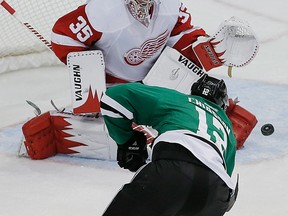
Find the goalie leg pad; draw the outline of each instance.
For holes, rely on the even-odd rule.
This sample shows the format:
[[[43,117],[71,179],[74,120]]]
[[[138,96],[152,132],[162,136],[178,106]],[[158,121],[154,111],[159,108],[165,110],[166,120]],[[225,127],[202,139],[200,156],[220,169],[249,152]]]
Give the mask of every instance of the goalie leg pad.
[[[255,115],[254,115],[250,112],[239,105],[238,105],[231,99],[229,99],[229,106],[226,112],[227,115],[232,123],[234,135],[236,139],[237,143],[237,144],[236,148],[239,149],[243,147],[246,140],[256,125],[258,121]]]
[[[67,154],[73,156],[95,159],[112,160],[116,160],[117,148],[117,144],[110,138],[102,117],[95,118],[65,113],[60,113],[55,111],[51,111],[33,118],[23,125],[22,129],[25,139],[24,143],[28,154],[32,159],[44,159],[55,155],[56,154]],[[133,124],[134,129],[143,132],[147,137],[147,144],[151,143],[156,135],[156,131],[152,132],[152,128],[148,128],[144,126]]]
[[[55,134],[57,150],[57,153],[64,154],[68,154],[72,156],[82,157],[87,158],[109,160],[116,160],[116,154],[117,146],[113,140],[109,137],[102,117],[96,118],[89,117],[78,115],[64,114],[66,113],[51,112],[52,121],[55,129]]]
[[[94,159],[115,160],[117,150],[115,142],[109,137],[104,122],[103,118],[94,118],[82,116],[76,116],[72,114],[61,113],[53,111],[35,117],[24,124],[22,130],[25,140],[24,142],[27,152],[31,159],[44,159],[53,156],[58,153],[63,154],[68,154],[72,156],[82,157]]]

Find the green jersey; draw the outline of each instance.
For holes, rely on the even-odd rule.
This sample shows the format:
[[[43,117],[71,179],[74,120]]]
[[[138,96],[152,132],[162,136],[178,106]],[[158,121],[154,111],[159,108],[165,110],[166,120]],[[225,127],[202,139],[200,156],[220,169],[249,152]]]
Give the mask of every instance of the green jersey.
[[[186,135],[187,133],[208,141],[214,145],[214,151],[220,152],[223,162],[227,167],[226,171],[231,176],[234,166],[236,147],[236,141],[232,129],[232,124],[223,110],[216,104],[201,97],[192,95],[186,95],[174,90],[158,87],[144,85],[140,83],[132,83],[128,84],[120,85],[108,89],[102,99],[101,110],[110,135],[118,144],[122,144],[129,140],[133,132],[130,124],[134,122],[140,125],[146,125],[151,126],[158,131],[159,138],[163,134],[168,134],[172,131],[183,132],[183,133],[176,133],[180,136]],[[177,138],[181,145],[181,137]]]

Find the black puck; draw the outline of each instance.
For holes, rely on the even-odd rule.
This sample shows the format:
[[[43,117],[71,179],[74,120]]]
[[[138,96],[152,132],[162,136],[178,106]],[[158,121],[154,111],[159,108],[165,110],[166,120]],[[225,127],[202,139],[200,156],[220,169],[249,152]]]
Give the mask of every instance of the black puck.
[[[271,135],[274,131],[274,128],[272,124],[265,124],[261,127],[261,131],[263,135],[267,136]]]

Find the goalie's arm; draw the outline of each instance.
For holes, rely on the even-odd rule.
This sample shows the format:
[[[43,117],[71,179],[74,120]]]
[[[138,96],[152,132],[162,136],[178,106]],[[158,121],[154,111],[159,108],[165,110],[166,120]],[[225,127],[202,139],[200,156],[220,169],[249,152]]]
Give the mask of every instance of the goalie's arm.
[[[191,61],[195,63],[198,67],[201,67],[201,64],[195,54],[191,48],[192,44],[196,41],[198,37],[205,36],[206,34],[205,30],[199,27],[194,26],[192,23],[192,17],[186,6],[182,3],[181,2],[181,6],[179,9],[179,14],[177,22],[174,27],[168,40],[167,45],[175,49],[190,60]]]
[[[214,68],[224,65],[231,67],[233,66],[238,67],[242,67],[250,63],[255,57],[259,48],[259,43],[251,27],[243,20],[233,17],[228,20],[223,21],[214,35],[210,37],[204,34],[205,32],[201,29],[194,28],[194,29],[184,32],[170,39],[170,46],[176,49],[200,67],[202,66],[206,71],[208,71]],[[177,39],[175,43],[175,38]]]

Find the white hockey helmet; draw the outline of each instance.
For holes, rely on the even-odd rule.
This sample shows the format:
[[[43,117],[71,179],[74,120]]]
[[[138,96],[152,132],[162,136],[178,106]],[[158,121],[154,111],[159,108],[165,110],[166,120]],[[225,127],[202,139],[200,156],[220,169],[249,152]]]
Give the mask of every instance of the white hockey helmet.
[[[154,4],[154,0],[124,0],[124,1],[127,6],[129,11],[133,17],[143,24],[143,25],[148,26],[150,22],[150,9],[153,5]]]

